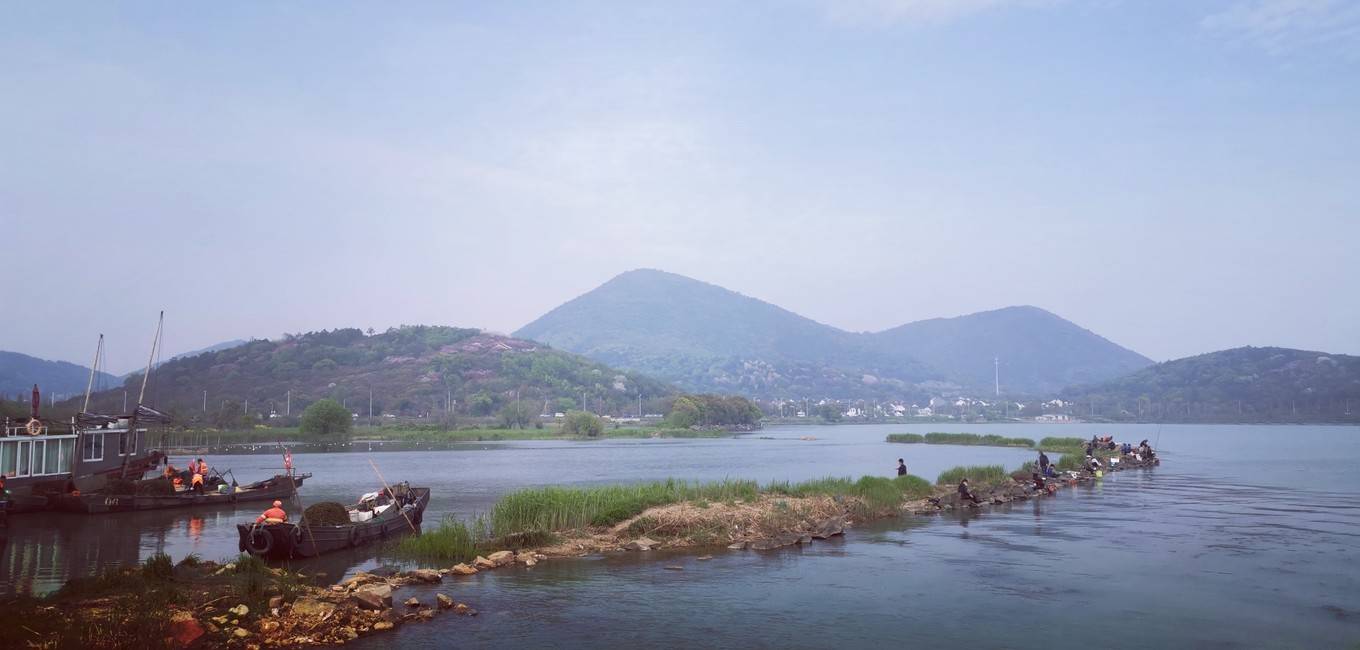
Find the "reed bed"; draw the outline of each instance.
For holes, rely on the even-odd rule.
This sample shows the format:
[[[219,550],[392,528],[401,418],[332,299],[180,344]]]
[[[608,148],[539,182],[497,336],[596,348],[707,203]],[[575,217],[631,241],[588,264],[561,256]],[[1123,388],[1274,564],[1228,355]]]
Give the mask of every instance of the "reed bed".
[[[669,479],[656,482],[576,488],[549,487],[521,490],[503,496],[493,507],[490,514],[490,527],[493,535],[501,536],[524,532],[577,530],[592,526],[609,526],[634,516],[651,507],[692,500],[731,502],[755,500],[760,494],[755,481],[731,480],[703,483]]]
[[[1002,465],[985,465],[983,466],[958,466],[942,472],[937,479],[936,484],[941,485],[957,484],[965,477],[976,486],[987,484],[998,484],[1010,480],[1010,476]]]
[[[956,433],[932,432],[923,435],[906,433],[892,434],[887,435],[887,442],[913,444],[923,443],[932,444],[974,446],[991,446],[1032,448],[1036,445],[1032,439],[1024,438],[1010,438],[992,434]]]
[[[1046,451],[1050,451],[1058,453],[1078,453],[1083,452],[1086,441],[1081,438],[1071,437],[1046,437],[1039,441],[1038,448]]]

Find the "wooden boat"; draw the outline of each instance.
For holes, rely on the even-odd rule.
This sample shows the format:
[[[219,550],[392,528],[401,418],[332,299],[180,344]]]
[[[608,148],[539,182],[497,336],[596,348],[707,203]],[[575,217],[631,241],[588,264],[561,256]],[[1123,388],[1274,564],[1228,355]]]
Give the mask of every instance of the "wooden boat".
[[[49,504],[53,509],[61,511],[92,514],[189,507],[208,507],[237,504],[243,502],[282,500],[290,498],[311,474],[302,474],[291,477],[280,475],[247,485],[233,488],[228,486],[225,491],[207,491],[200,493],[186,490],[170,495],[157,495],[135,494],[125,495],[101,493],[56,495],[49,497]]]
[[[429,488],[417,487],[413,489],[404,483],[391,486],[394,497],[383,504],[368,497],[376,497],[387,492],[366,495],[358,504],[346,507],[351,523],[338,525],[320,525],[303,522],[296,523],[238,524],[239,549],[257,556],[275,560],[312,557],[322,554],[360,546],[407,532],[420,524],[430,496]]]

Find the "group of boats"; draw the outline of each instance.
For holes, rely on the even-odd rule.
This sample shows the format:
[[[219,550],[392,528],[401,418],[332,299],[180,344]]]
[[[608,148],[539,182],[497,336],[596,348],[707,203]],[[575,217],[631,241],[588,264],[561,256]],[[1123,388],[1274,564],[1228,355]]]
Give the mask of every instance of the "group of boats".
[[[106,415],[87,412],[91,397],[88,388],[83,406],[78,415],[62,420],[44,417],[40,412],[41,398],[38,385],[33,387],[30,417],[0,419],[0,540],[5,539],[12,515],[48,511],[91,515],[160,509],[233,507],[240,503],[282,501],[300,502],[297,491],[312,474],[294,472],[290,456],[284,461],[284,473],[241,486],[230,472],[203,478],[202,485],[195,485],[190,473],[174,471],[162,446],[152,439],[152,428],[173,423],[171,417],[139,402],[134,410],[122,415]],[[350,521],[307,522],[305,515],[296,522],[264,522],[239,525],[241,551],[272,559],[306,557],[365,544],[408,529],[416,531],[429,499],[429,488],[413,488],[403,482],[362,497],[355,504],[342,507]]]

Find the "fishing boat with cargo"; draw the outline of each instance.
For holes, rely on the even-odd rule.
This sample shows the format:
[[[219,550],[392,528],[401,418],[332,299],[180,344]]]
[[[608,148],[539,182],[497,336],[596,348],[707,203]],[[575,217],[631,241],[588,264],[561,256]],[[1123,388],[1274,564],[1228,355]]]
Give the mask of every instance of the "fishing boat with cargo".
[[[314,514],[315,521],[308,521],[305,515],[300,522],[260,521],[249,524],[237,524],[240,550],[262,558],[275,560],[313,557],[321,554],[360,546],[406,532],[417,530],[430,497],[429,487],[411,487],[406,483],[398,483],[379,491],[363,495],[356,504],[345,506],[332,503],[334,515]],[[314,505],[310,512],[317,513],[323,512]]]

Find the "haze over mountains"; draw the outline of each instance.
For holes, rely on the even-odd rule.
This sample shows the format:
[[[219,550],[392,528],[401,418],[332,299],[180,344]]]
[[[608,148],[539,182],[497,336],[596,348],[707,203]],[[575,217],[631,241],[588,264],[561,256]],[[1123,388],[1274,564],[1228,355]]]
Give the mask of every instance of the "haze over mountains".
[[[63,361],[51,361],[16,352],[0,351],[0,394],[11,399],[19,393],[28,394],[34,384],[38,384],[43,394],[66,395],[85,392],[89,379],[90,368]],[[102,372],[96,375],[95,386],[107,386],[119,383],[119,378]]]
[[[887,393],[924,395],[951,390],[993,392],[994,357],[1001,357],[1001,386],[1007,394],[1039,394],[1056,391],[1075,382],[1098,382],[1151,365],[1152,361],[1037,307],[1013,307],[960,317],[911,323],[879,333],[850,333],[726,289],[663,271],[640,269],[621,274],[594,290],[564,304],[515,332],[518,337],[540,341],[617,366],[642,371],[692,390],[734,391],[767,399],[808,395],[848,398],[871,397]]]

